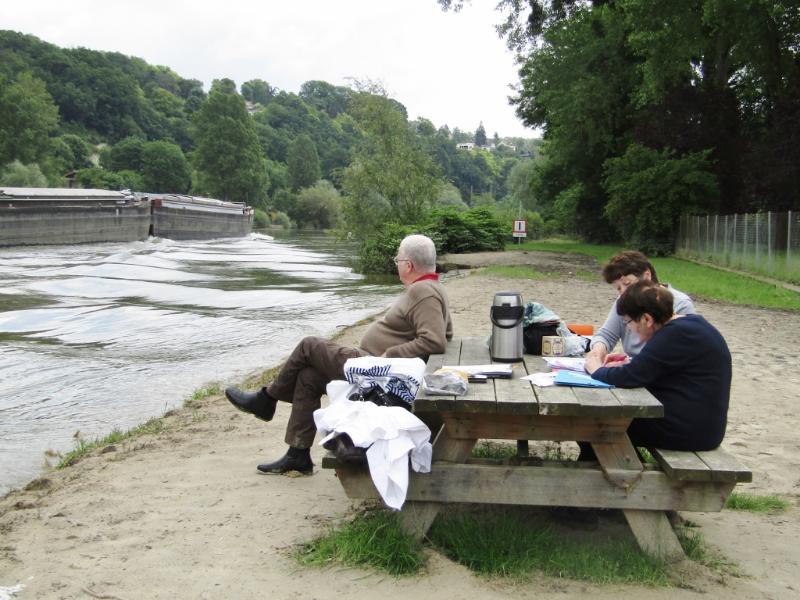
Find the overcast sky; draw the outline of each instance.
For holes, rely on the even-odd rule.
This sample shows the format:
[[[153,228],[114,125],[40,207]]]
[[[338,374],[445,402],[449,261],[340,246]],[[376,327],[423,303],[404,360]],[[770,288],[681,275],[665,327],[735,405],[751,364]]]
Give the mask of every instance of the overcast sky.
[[[444,124],[473,132],[482,120],[488,135],[535,137],[536,132],[521,125],[507,99],[518,80],[513,57],[493,28],[500,19],[495,0],[474,0],[459,13],[441,11],[436,0],[157,0],[70,0],[1,0],[0,5],[0,28],[21,31],[62,47],[85,47],[141,57],[151,64],[168,66],[182,77],[202,80],[207,91],[213,78],[229,77],[239,84],[257,77],[280,89],[297,93],[303,82],[316,79],[347,86],[347,77],[380,81],[391,96],[406,105],[411,119],[422,116],[431,120],[438,127]]]

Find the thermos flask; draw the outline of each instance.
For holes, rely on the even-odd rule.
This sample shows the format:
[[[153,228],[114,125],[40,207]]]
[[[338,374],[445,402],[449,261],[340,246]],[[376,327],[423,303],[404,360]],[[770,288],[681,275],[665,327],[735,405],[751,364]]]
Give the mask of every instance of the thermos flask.
[[[523,357],[523,320],[524,308],[521,293],[505,291],[495,293],[493,304],[490,310],[490,317],[493,326],[490,347],[490,353],[491,359],[501,362],[514,362],[521,361]]]

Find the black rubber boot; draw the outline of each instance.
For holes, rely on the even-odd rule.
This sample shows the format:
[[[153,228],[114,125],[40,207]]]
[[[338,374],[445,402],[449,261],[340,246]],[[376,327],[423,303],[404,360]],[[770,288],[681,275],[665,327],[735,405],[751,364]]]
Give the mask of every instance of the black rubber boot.
[[[242,411],[253,415],[262,420],[269,421],[273,418],[275,412],[277,401],[268,394],[265,387],[260,388],[257,392],[244,392],[232,387],[225,389],[225,394],[228,400],[238,409]]]
[[[305,474],[312,474],[314,465],[311,459],[309,449],[302,449],[290,447],[283,457],[276,461],[271,463],[260,464],[256,467],[260,472],[268,474],[282,474],[291,471],[296,471]]]

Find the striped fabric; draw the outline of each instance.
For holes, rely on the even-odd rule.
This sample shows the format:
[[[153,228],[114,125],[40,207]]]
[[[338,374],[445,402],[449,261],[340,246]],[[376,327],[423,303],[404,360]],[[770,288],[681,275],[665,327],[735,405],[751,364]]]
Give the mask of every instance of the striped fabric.
[[[344,371],[346,379],[349,383],[358,385],[360,393],[365,394],[378,386],[385,392],[411,405],[421,384],[425,370],[425,362],[418,358],[386,358],[367,356],[347,360],[344,366]]]

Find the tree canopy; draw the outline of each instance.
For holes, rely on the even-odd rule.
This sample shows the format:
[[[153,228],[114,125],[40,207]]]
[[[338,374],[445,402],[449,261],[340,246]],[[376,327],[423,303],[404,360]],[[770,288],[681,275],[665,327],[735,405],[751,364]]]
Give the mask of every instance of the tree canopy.
[[[265,159],[256,134],[254,123],[247,112],[244,99],[238,94],[234,83],[228,79],[214,81],[208,98],[194,116],[193,123],[194,138],[197,145],[193,160],[198,173],[197,188],[210,196],[224,200],[240,201],[253,205],[265,197],[268,183]]]
[[[690,0],[686,2],[665,2],[658,0],[501,0],[497,7],[503,15],[497,29],[518,56],[520,83],[513,101],[524,123],[544,130],[543,160],[538,160],[530,177],[530,188],[540,209],[563,226],[570,221],[581,236],[596,241],[622,240],[632,245],[644,245],[646,239],[665,251],[680,213],[725,213],[761,210],[797,210],[800,203],[795,187],[800,178],[800,12],[792,0]],[[463,0],[438,0],[445,9],[463,7]]]

